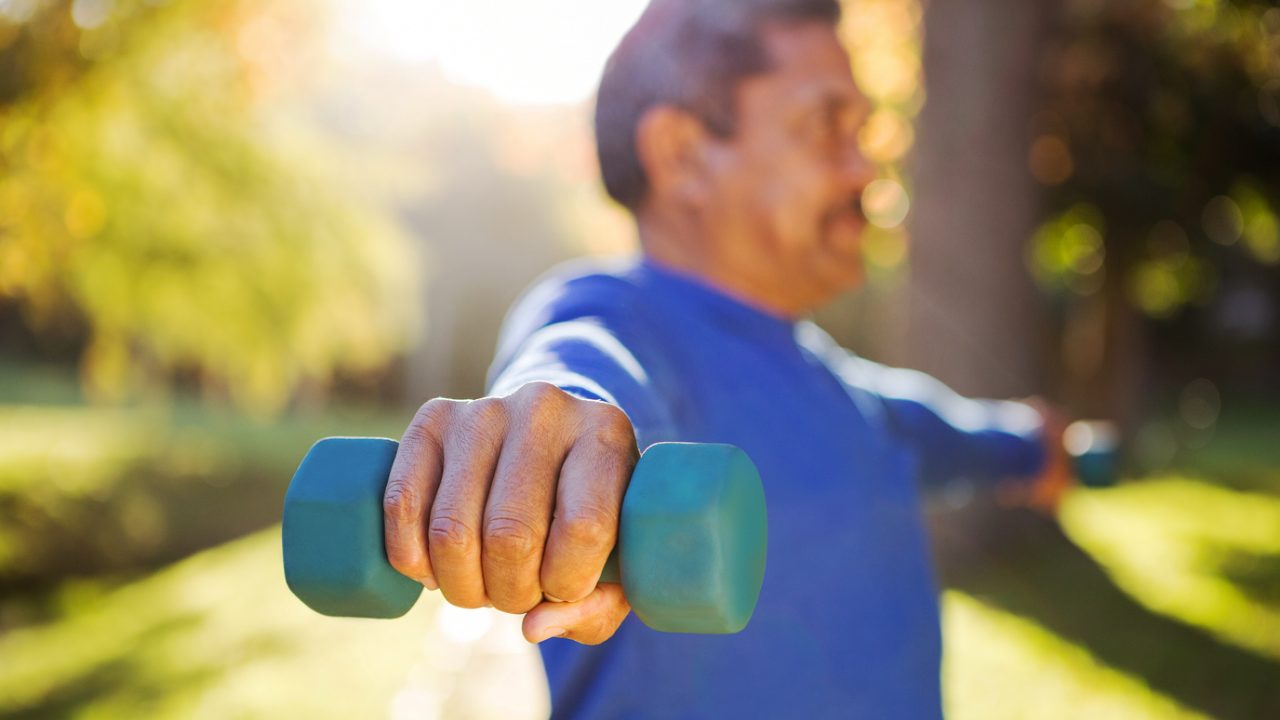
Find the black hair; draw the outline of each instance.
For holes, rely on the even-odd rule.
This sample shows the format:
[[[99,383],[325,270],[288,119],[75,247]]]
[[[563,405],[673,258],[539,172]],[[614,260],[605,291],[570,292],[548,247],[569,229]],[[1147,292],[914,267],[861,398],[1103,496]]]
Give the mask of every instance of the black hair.
[[[673,105],[697,116],[711,132],[723,138],[733,135],[735,123],[735,89],[744,78],[769,71],[769,59],[761,37],[761,27],[768,22],[816,21],[837,24],[842,10],[838,0],[652,0],[634,26],[627,32],[607,62],[599,85],[594,120],[598,159],[605,188],[612,199],[635,211],[648,192],[648,181],[636,152],[636,134],[639,120],[648,109],[657,105]]]

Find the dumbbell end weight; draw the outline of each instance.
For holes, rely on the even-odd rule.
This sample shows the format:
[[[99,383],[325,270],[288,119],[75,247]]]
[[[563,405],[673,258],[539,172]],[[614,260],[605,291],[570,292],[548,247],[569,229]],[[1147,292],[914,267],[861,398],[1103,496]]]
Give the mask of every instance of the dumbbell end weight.
[[[1063,440],[1064,445],[1073,462],[1076,477],[1083,486],[1093,488],[1104,488],[1116,485],[1119,469],[1119,431],[1114,422],[1097,420],[1089,421],[1075,421],[1065,429]]]
[[[619,543],[619,564],[627,596],[637,616],[650,628],[665,632],[727,634],[742,631],[751,618],[762,587],[767,549],[767,522],[765,496],[758,471],[745,452],[731,444],[661,443],[648,447],[637,466],[623,504]]]
[[[391,618],[402,616],[414,605],[423,590],[421,584],[395,571],[385,555],[382,497],[398,445],[394,440],[379,438],[338,438],[325,438],[313,445],[296,472],[285,497],[282,532],[285,577],[290,590],[309,607],[324,615],[344,617]]]

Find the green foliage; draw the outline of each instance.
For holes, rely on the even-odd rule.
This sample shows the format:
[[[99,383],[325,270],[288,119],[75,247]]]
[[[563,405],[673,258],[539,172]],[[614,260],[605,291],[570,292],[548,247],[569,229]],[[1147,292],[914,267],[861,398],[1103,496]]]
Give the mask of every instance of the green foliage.
[[[1043,225],[1037,232],[1031,245],[1031,268],[1040,284],[1060,289],[1070,289],[1085,294],[1095,291],[1101,282],[1105,251],[1103,236],[1105,229],[1103,218],[1095,207],[1083,203],[1075,206]]]
[[[1135,0],[1116,3],[1077,2],[1066,5],[1045,65],[1046,101],[1035,119],[1036,142],[1030,156],[1031,171],[1049,187],[1049,221],[1040,229],[1031,255],[1037,276],[1050,288],[1086,296],[1101,290],[1104,280],[1121,284],[1131,304],[1154,318],[1172,318],[1187,306],[1212,302],[1226,272],[1235,275],[1250,264],[1274,286],[1280,266],[1280,239],[1276,219],[1280,195],[1280,9],[1254,2]],[[1086,254],[1106,262],[1084,273],[1063,263],[1062,251],[1078,241],[1063,234],[1080,228],[1077,216],[1084,205],[1095,219],[1088,224],[1102,239],[1102,250]]]
[[[298,85],[309,62],[306,27],[291,20],[315,12],[283,0],[271,3],[102,4],[112,13],[71,23],[66,5],[48,7],[26,22],[4,52],[7,72],[28,74],[8,81],[20,89],[0,111],[0,297],[18,301],[37,333],[82,328],[84,380],[94,397],[121,399],[164,385],[180,374],[258,414],[276,413],[298,388],[321,389],[337,371],[366,371],[379,367],[402,346],[410,320],[412,256],[383,211],[339,177],[340,154],[303,114],[289,111],[287,88]],[[289,53],[278,47],[287,23],[291,32]]]

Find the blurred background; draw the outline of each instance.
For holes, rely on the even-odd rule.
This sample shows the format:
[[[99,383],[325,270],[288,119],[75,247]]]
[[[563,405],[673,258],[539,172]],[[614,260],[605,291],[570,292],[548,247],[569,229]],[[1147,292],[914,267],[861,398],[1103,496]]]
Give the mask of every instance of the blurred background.
[[[632,251],[633,231],[597,185],[589,97],[608,51],[643,7],[641,0],[517,2],[230,0],[0,0],[0,717],[540,717],[548,706],[535,654],[510,616],[448,608],[432,595],[399,622],[335,620],[312,615],[284,589],[277,524],[285,485],[311,442],[327,433],[399,435],[418,404],[432,396],[477,396],[506,306],[537,275],[566,257]],[[1073,491],[1057,519],[998,508],[961,480],[928,499],[943,590],[946,705],[950,718],[1280,718],[1280,8],[1244,0],[848,0],[843,28],[857,79],[876,105],[861,141],[882,172],[866,195],[868,286],[817,317],[840,342],[876,360],[924,369],[973,396],[1043,395],[1083,417],[1115,419],[1124,433],[1125,480],[1113,489]]]

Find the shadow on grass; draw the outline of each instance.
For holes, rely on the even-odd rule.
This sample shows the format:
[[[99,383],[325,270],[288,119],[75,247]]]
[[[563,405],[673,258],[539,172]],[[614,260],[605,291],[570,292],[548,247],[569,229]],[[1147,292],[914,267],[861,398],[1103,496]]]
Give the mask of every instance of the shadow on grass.
[[[1200,629],[1150,611],[1116,586],[1094,559],[1070,541],[1055,521],[1031,511],[998,509],[987,501],[978,501],[963,510],[937,513],[931,517],[935,555],[943,584],[1030,620],[1089,651],[1098,661],[1144,680],[1151,688],[1191,708],[1219,718],[1242,719],[1280,718],[1280,663],[1218,640]],[[1269,572],[1263,583],[1275,583]]]
[[[289,416],[272,423],[261,423],[186,400],[169,409],[0,405],[0,426],[21,429],[20,441],[0,446],[0,577],[0,599],[51,590],[71,576],[138,575],[278,522],[287,486],[300,459],[318,438],[335,434],[396,434],[403,426],[402,413],[333,410],[318,414]]]
[[[151,717],[180,689],[184,693],[196,692],[216,684],[228,670],[227,658],[190,656],[175,664],[171,659],[159,659],[154,654],[154,648],[177,642],[196,631],[205,619],[198,614],[192,613],[163,621],[131,639],[129,646],[120,648],[119,654],[86,666],[61,678],[44,693],[14,707],[0,709],[0,718],[7,720],[48,720],[86,715],[112,715],[124,717]],[[292,649],[292,644],[285,638],[265,633],[245,645],[245,656],[257,659],[275,655],[287,655]]]
[[[1258,603],[1280,607],[1280,555],[1249,552],[1226,548],[1205,552],[1207,560],[1218,574],[1231,582],[1247,596]]]

